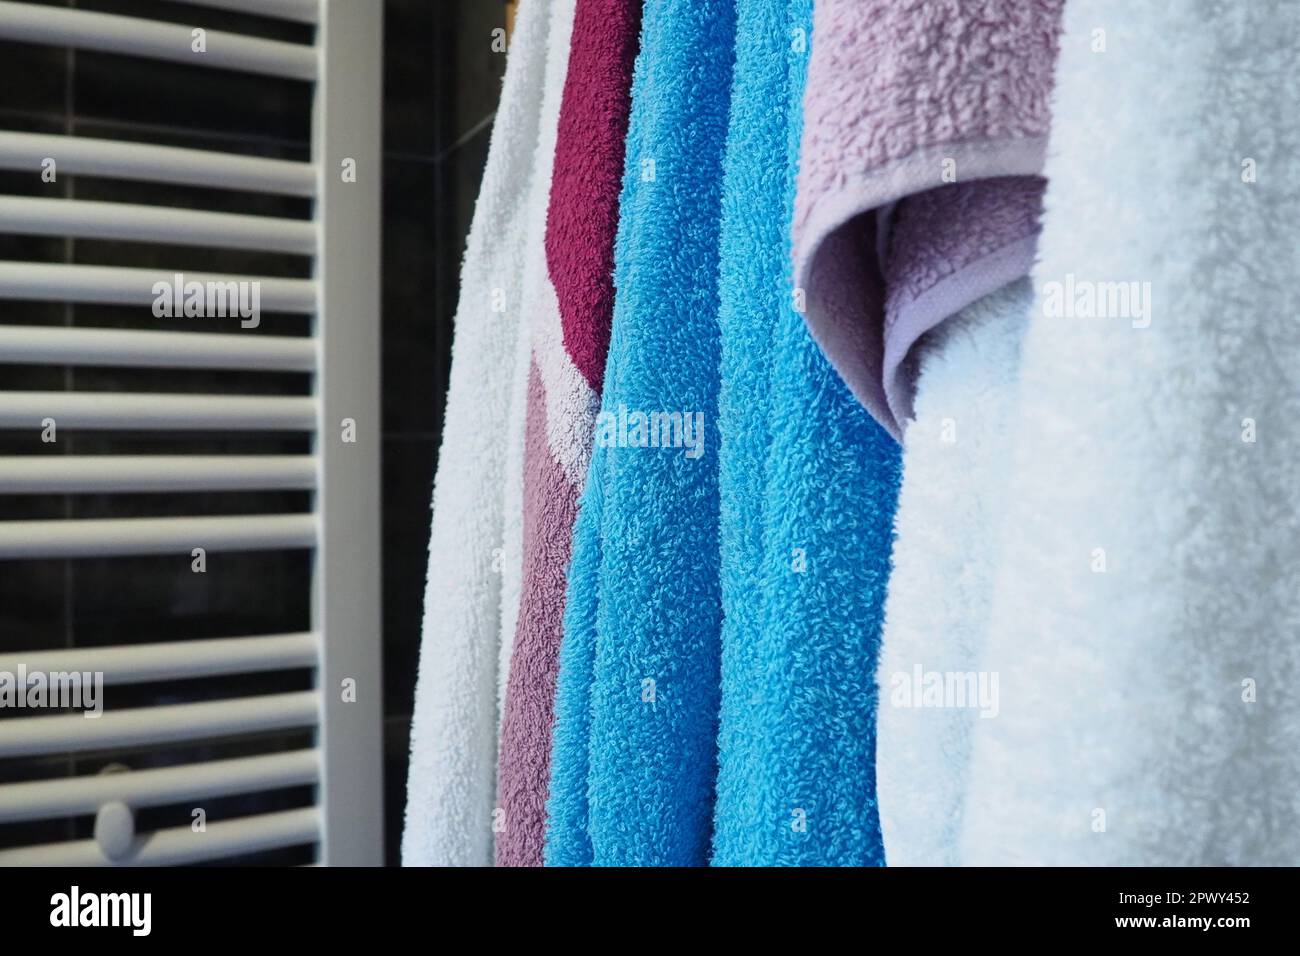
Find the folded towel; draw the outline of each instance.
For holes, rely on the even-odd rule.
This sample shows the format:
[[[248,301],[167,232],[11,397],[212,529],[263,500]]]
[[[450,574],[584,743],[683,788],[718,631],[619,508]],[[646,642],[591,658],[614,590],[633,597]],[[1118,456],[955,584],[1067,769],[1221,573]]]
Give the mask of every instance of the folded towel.
[[[1281,0],[1236,5],[1203,0],[1153,5],[1102,0],[1067,7],[1048,163],[1049,186],[1035,282],[1037,298],[1023,348],[1014,458],[984,670],[1000,675],[1000,716],[973,722],[972,763],[963,824],[962,861],[969,864],[1198,865],[1293,864],[1300,856],[1300,708],[1293,688],[1300,669],[1300,576],[1291,557],[1300,534],[1300,393],[1294,378],[1300,359],[1300,132],[1294,113],[1300,97],[1299,8]]]
[[[896,434],[903,431],[913,412],[915,356],[909,354],[922,335],[983,297],[1028,274],[1033,262],[1044,183],[1040,176],[997,177],[942,186],[906,198],[894,205],[884,266],[883,381],[884,393]]]
[[[533,315],[531,344],[534,364],[529,386],[523,508],[524,548],[523,590],[502,727],[498,781],[498,805],[503,814],[496,844],[497,865],[541,865],[559,647],[562,636],[566,581],[577,501],[590,457],[613,306],[613,252],[630,101],[630,86],[640,20],[640,0],[578,0],[558,131],[546,229],[546,281],[552,294]]]
[[[548,864],[697,865],[707,863],[716,757],[720,609],[717,541],[718,219],[734,34],[734,4],[722,0],[660,0],[646,4],[635,72],[615,260],[615,307],[596,443],[575,533],[558,688],[545,858]]]
[[[948,0],[819,0],[816,8],[794,229],[795,282],[805,292],[808,327],[854,394],[897,437],[912,414],[908,351],[923,333],[962,307],[1026,273],[1032,260],[1033,201],[1004,183],[945,189],[914,214],[895,206],[906,197],[948,184],[1032,174],[1041,170],[1048,119],[1047,107],[1062,0],[990,0],[977,4]],[[927,246],[941,269],[889,263],[894,222],[910,215],[926,223]],[[908,291],[887,310],[887,289],[900,282]]]
[[[956,864],[969,761],[971,723],[997,718],[996,699],[979,697],[979,670],[988,630],[996,568],[1001,511],[1006,503],[1006,474],[1014,444],[1012,428],[1020,345],[1032,302],[1031,280],[1024,278],[972,304],[926,336],[917,347],[916,417],[907,429],[885,625],[878,678],[880,699],[876,773],[885,857],[889,866],[939,866]],[[962,692],[961,700],[945,698],[939,690],[946,683]]]
[[[519,392],[509,376],[527,371],[520,338],[525,310],[525,284],[518,264],[541,246],[549,178],[537,174],[553,147],[572,18],[572,1],[546,5],[525,2],[519,14],[486,167],[463,265],[445,421],[434,493],[421,653],[412,724],[403,862],[412,865],[490,865],[492,854],[498,712],[498,664],[501,653],[502,567],[519,558],[505,553],[507,461],[522,462],[522,452],[508,450],[501,434]]]

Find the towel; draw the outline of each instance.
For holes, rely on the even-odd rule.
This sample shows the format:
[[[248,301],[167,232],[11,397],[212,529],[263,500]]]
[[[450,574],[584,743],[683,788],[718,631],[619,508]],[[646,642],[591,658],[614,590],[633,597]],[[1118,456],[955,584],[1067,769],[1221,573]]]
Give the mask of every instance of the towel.
[[[443,436],[434,488],[422,641],[412,724],[403,860],[408,865],[491,865],[492,859],[502,613],[514,606],[508,590],[503,598],[501,572],[520,557],[506,553],[506,502],[523,481],[507,477],[507,462],[523,462],[523,452],[507,448],[511,434],[523,439],[523,430],[509,427],[513,406],[518,417],[520,389],[511,378],[527,371],[521,339],[527,307],[525,281],[518,264],[542,245],[549,177],[539,173],[553,147],[572,17],[572,1],[552,4],[525,3],[519,14],[484,175],[463,263]]]
[[[525,428],[531,370],[531,332],[526,323],[517,333],[510,384],[509,412],[505,425],[506,446],[502,484],[503,495],[501,544],[497,562],[501,580],[499,610],[497,677],[497,696],[498,740],[505,713],[508,679],[522,595],[524,568],[524,514]],[[529,297],[523,290],[528,287],[526,282],[520,288],[521,311],[525,311]],[[499,818],[495,823],[499,832],[502,823]]]
[[[740,0],[737,5],[736,59],[732,84],[732,106],[725,158],[720,243],[719,322],[722,339],[719,400],[720,582],[724,616],[721,638],[721,694],[713,864],[731,865],[742,859],[730,821],[759,820],[764,809],[751,785],[762,772],[757,722],[750,720],[755,693],[743,690],[764,668],[761,646],[765,602],[764,499],[770,437],[772,344],[783,308],[793,308],[784,228],[788,226],[789,146],[800,116],[798,90],[802,89],[809,44],[806,4],[777,0]]]
[[[969,720],[997,712],[979,697],[978,666],[985,638],[997,559],[998,508],[1005,500],[1003,467],[1012,446],[1008,419],[1013,406],[1020,338],[1029,310],[1027,273],[1034,253],[1045,180],[1031,175],[944,185],[897,203],[887,252],[885,302],[886,360],[899,374],[885,376],[886,395],[900,428],[905,427],[902,482],[878,685],[880,697],[877,775],[882,833],[888,865],[950,865],[954,863],[969,752]],[[924,693],[930,681],[967,681],[975,690],[961,707],[933,707]],[[891,332],[908,323],[916,337]]]
[[[817,3],[794,225],[795,283],[804,292],[809,328],[855,396],[897,438],[911,416],[913,387],[908,351],[927,330],[976,300],[1027,273],[1032,262],[1037,195],[1018,179],[1041,171],[1048,123],[1048,102],[1062,0],[989,0],[976,4],[950,0],[823,0]],[[909,236],[920,239],[926,260],[906,244]],[[908,220],[924,225],[908,231]]]
[[[879,674],[879,706],[876,775],[885,858],[889,866],[950,866],[959,862],[958,845],[965,795],[972,723],[997,717],[996,698],[979,699],[979,670],[989,626],[995,573],[999,563],[998,532],[1006,497],[1007,468],[1014,446],[1013,419],[1021,341],[1032,304],[1032,286],[1027,276],[981,299],[923,337],[917,348],[915,418],[907,430]],[[974,690],[959,701],[925,694],[945,681]]]
[[[615,305],[595,447],[575,529],[557,695],[545,860],[549,865],[701,865],[708,861],[716,756],[720,606],[718,576],[717,398],[719,361],[718,304],[718,223],[734,34],[734,4],[723,0],[653,0],[644,6],[640,53],[636,61],[615,258]]]
[[[984,647],[998,553],[996,545],[1019,351],[1046,180],[1032,173],[1041,167],[1061,3],[978,5],[928,4],[917,19],[904,20],[897,5],[866,34],[844,33],[860,20],[855,12],[829,10],[845,43],[855,49],[893,42],[875,66],[859,62],[871,92],[861,96],[859,110],[821,130],[821,149],[829,137],[861,146],[843,182],[831,182],[824,167],[819,182],[830,182],[830,196],[809,189],[805,209],[814,221],[819,207],[850,201],[853,219],[830,220],[818,261],[826,262],[809,300],[838,302],[861,336],[855,355],[870,373],[858,395],[904,445],[902,484],[892,559],[892,572],[877,683],[880,702],[876,770],[884,854],[889,865],[946,865],[956,861],[969,752],[969,721],[996,714],[993,705],[980,707],[978,664]],[[946,685],[965,688],[970,679],[971,694],[957,707],[936,694]],[[846,259],[853,240],[876,255]],[[809,321],[825,316],[813,306]],[[834,43],[828,53],[846,54]]]
[[[498,805],[503,815],[495,846],[497,865],[541,865],[559,647],[562,636],[566,581],[577,502],[591,454],[613,304],[613,249],[630,101],[630,85],[640,20],[640,0],[578,0],[558,129],[545,238],[547,296],[532,325],[523,505],[524,547],[523,590],[503,718],[498,775]]]
[[[595,671],[597,617],[600,577],[603,560],[601,532],[605,513],[603,480],[589,480],[584,487],[575,521],[555,693],[551,769],[547,801],[547,820],[542,854],[545,866],[590,866],[595,859],[589,827],[589,785],[591,765],[592,687]],[[591,476],[604,476],[606,447],[596,445],[590,464]]]
[[[722,382],[719,413],[723,444],[720,455],[722,587],[724,609],[718,775],[712,861],[715,865],[878,865],[882,858],[874,789],[875,658],[879,642],[898,469],[897,445],[855,401],[812,340],[794,299],[789,263],[789,238],[812,10],[809,0],[741,0],[723,205],[721,271]]]
[[[1034,258],[1045,181],[1037,176],[1014,176],[945,185],[910,196],[894,205],[884,257],[883,389],[890,416],[886,424],[897,436],[904,432],[913,414],[916,360],[911,351],[924,334],[983,297],[1028,274]]]
[[[1299,8],[1282,0],[1234,5],[1205,0],[1154,5],[1102,0],[1067,7],[1048,164],[1048,195],[1013,429],[1017,438],[983,670],[1001,675],[998,719],[975,720],[960,852],[966,864],[1205,865],[1289,865],[1300,859],[1300,709],[1294,690],[1300,671],[1300,573],[1291,557],[1300,534],[1300,395],[1294,376],[1300,361],[1300,131],[1293,112],[1300,97]]]

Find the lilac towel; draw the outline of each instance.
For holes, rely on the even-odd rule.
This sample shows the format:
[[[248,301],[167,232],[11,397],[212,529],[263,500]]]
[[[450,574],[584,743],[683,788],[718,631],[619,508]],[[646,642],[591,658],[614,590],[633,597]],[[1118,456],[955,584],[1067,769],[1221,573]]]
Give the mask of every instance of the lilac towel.
[[[1048,106],[1062,0],[823,0],[816,7],[793,237],[796,286],[804,291],[807,322],[813,335],[859,401],[898,438],[911,412],[910,347],[930,328],[973,301],[1028,272],[1033,257],[1049,111]]]

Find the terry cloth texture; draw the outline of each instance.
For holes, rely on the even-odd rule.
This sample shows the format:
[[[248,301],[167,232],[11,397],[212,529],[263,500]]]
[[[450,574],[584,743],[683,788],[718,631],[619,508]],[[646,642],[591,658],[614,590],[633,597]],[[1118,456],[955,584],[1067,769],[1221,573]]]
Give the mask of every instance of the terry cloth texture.
[[[541,865],[559,648],[562,635],[566,581],[577,501],[590,456],[613,305],[613,262],[632,73],[640,21],[640,0],[578,0],[556,145],[545,242],[547,272],[554,294],[537,315],[532,338],[534,365],[528,393],[523,512],[523,589],[502,728],[498,780],[498,805],[502,813],[496,844],[497,865]]]
[[[713,840],[715,865],[862,865],[882,862],[874,789],[875,661],[879,643],[898,470],[897,446],[852,397],[811,338],[792,297],[788,243],[812,8],[807,0],[742,0],[739,9],[730,132],[727,144],[721,263],[722,386],[720,399],[722,588],[724,609],[719,765]]]
[[[548,864],[699,865],[708,862],[716,758],[720,605],[718,586],[717,396],[719,361],[717,265],[722,150],[726,134],[734,32],[734,3],[719,0],[653,0],[646,4],[635,72],[615,260],[615,307],[597,439],[575,533],[557,699],[545,859]],[[663,428],[648,429],[647,417],[667,414],[683,423],[678,439],[663,447]]]
[[[807,64],[810,25],[784,0],[742,0],[737,5],[736,59],[732,84],[732,106],[724,167],[720,271],[721,382],[719,400],[720,562],[724,615],[721,636],[721,698],[713,863],[726,866],[741,859],[731,821],[759,821],[765,808],[750,786],[762,771],[751,708],[758,685],[741,690],[762,671],[761,638],[764,620],[764,501],[770,436],[772,343],[783,307],[792,307],[787,254],[790,132],[801,114],[797,97]],[[793,41],[796,29],[802,29],[801,43]]]
[[[925,336],[915,351],[918,364],[915,417],[907,431],[880,666],[876,773],[886,863],[891,866],[939,866],[956,864],[969,761],[971,723],[997,718],[996,697],[979,698],[979,673],[989,625],[1001,514],[1006,502],[1007,470],[1014,445],[1012,427],[1021,341],[1032,304],[1032,286],[1027,276],[976,302]],[[945,699],[937,690],[946,682],[962,691],[961,701]]]
[[[1300,859],[1300,702],[1293,690],[1300,675],[1300,565],[1289,559],[1300,536],[1300,392],[1295,383],[1300,360],[1300,129],[1294,119],[1300,95],[1300,7],[1280,0],[1238,5],[1204,0],[1153,5],[1103,0],[1067,8],[1047,174],[1049,182],[1033,313],[1023,348],[1015,453],[984,670],[1000,674],[999,718],[973,721],[972,763],[963,824],[962,863],[978,865],[1286,865]]]
[[[501,578],[500,621],[498,634],[497,693],[498,730],[504,720],[508,677],[523,587],[525,430],[531,362],[531,331],[525,326],[517,336],[511,385],[509,418],[504,422],[506,445],[503,485],[502,532],[498,564]],[[521,307],[526,311],[528,304],[525,278],[525,286],[521,288]]]
[[[808,327],[854,394],[897,438],[912,413],[907,351],[924,332],[969,303],[1026,273],[1032,262],[1033,209],[1037,199],[1004,178],[1037,174],[1042,167],[1048,122],[1048,103],[1062,0],[989,0],[976,4],[948,0],[820,0],[815,11],[816,36],[810,66],[794,227],[795,283],[805,291]],[[892,255],[894,220],[926,222],[928,264],[916,265]],[[943,195],[929,198],[922,209],[909,213],[910,197],[938,187]],[[890,282],[902,282],[908,293],[887,303]]]
[[[907,361],[911,350],[921,336],[978,299],[1030,273],[1038,232],[1044,181],[1038,176],[995,178],[944,186],[911,196],[895,205],[886,257],[883,347],[884,351],[883,388],[896,431],[901,432],[913,415],[914,362]]]
[[[552,4],[524,3],[519,14],[483,180],[463,263],[444,430],[434,491],[421,653],[412,726],[403,861],[407,865],[491,865],[492,856],[502,614],[514,604],[502,591],[502,571],[520,556],[507,554],[506,499],[518,494],[523,480],[507,479],[507,462],[522,463],[522,452],[507,450],[509,435],[524,433],[505,424],[523,408],[511,376],[528,372],[522,343],[529,297],[526,262],[532,249],[541,254],[550,165],[572,22],[572,0]],[[523,513],[516,500],[511,513]]]

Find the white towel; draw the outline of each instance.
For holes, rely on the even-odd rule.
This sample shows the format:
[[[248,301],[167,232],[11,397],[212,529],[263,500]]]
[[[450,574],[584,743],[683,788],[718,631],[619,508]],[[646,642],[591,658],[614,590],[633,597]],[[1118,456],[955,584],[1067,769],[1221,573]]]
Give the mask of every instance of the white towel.
[[[1016,281],[972,304],[932,332],[920,343],[913,419],[904,433],[903,480],[895,519],[895,539],[878,677],[877,790],[887,866],[950,866],[956,863],[972,722],[997,718],[991,708],[979,706],[978,683],[971,685],[969,675],[976,674],[984,650],[997,561],[997,531],[1004,501],[1020,345],[1034,296],[1029,278]],[[976,692],[956,701],[925,697],[924,689],[936,681],[965,681]]]
[[[507,475],[522,464],[522,377],[527,375],[526,318],[525,259],[542,251],[551,164],[572,25],[573,1],[549,4],[531,0],[521,5],[512,39],[503,90],[463,265],[445,421],[434,495],[422,643],[412,728],[403,855],[404,865],[492,865],[500,660],[508,658],[518,597],[522,503],[522,475]]]
[[[1108,865],[1293,864],[1300,859],[1300,569],[1295,555],[1300,536],[1300,298],[1300,124],[1299,4],[1275,0],[1236,4],[1205,0],[1155,4],[1099,0],[1066,8],[1046,173],[1049,180],[1032,318],[1025,339],[1015,425],[1016,443],[984,669],[1000,676],[999,716],[971,722],[972,751],[961,838],[963,864]],[[1138,282],[1127,310],[1117,298],[1089,319],[1084,295],[1118,292],[1102,282]],[[1071,292],[1074,317],[1058,316]]]

